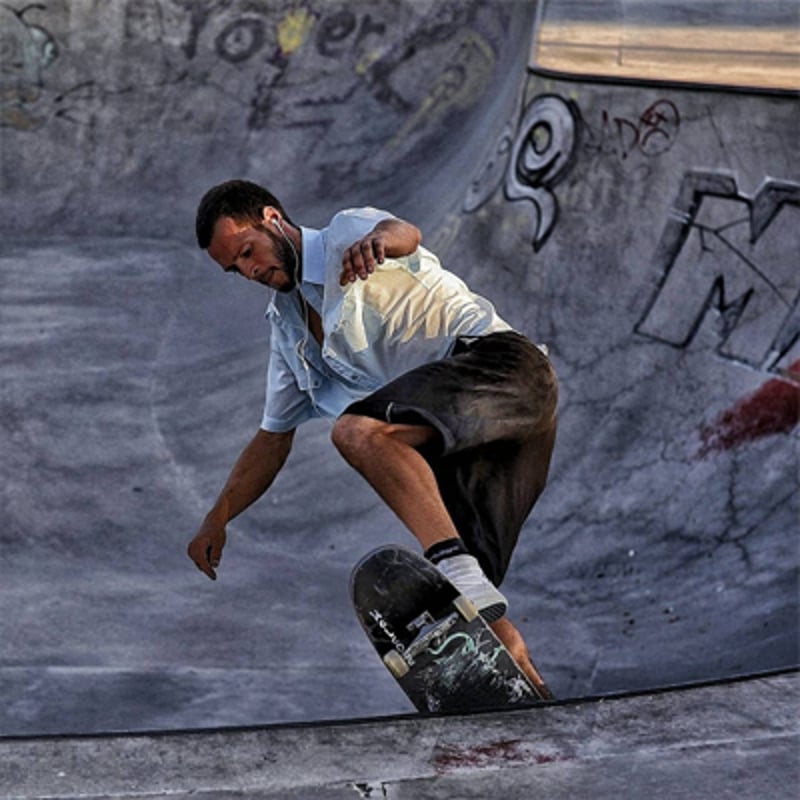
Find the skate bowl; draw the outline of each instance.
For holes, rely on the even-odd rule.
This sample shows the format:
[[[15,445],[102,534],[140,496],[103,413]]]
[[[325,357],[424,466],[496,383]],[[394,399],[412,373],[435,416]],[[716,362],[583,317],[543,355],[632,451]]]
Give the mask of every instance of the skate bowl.
[[[193,211],[203,190],[222,179],[244,177],[266,183],[303,225],[322,226],[341,207],[368,204],[388,209],[421,227],[426,244],[519,330],[547,346],[561,382],[560,427],[549,484],[524,530],[504,588],[537,664],[558,697],[569,700],[735,678],[798,666],[798,472],[800,172],[795,148],[800,113],[796,93],[657,82],[582,79],[536,69],[528,63],[536,7],[532,3],[422,2],[187,3],[118,1],[97,6],[60,2],[0,7],[9,60],[3,71],[1,264],[3,561],[0,677],[6,692],[0,735],[23,736],[243,726],[403,714],[411,708],[371,651],[348,604],[347,582],[352,565],[375,545],[412,540],[333,449],[324,420],[301,428],[290,460],[267,497],[232,524],[218,582],[209,582],[184,553],[236,456],[259,425],[267,357],[266,293],[218,270],[193,242]]]

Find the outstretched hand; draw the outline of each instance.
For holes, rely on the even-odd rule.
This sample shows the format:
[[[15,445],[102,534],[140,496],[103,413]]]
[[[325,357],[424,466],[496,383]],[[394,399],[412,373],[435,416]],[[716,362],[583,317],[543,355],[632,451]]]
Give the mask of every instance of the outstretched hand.
[[[220,564],[222,553],[226,540],[226,533],[225,526],[212,519],[207,518],[194,538],[188,546],[188,554],[198,568],[212,580],[216,580],[216,569]]]

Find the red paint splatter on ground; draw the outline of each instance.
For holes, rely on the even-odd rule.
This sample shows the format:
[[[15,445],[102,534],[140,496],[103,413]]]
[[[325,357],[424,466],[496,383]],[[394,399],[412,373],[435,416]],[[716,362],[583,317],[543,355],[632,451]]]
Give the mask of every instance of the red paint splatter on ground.
[[[530,750],[521,740],[504,740],[471,747],[449,745],[437,746],[434,758],[436,769],[440,774],[467,769],[478,769],[512,763],[528,763],[547,764],[567,760],[565,755],[557,753],[543,753]]]
[[[435,759],[436,766],[441,771],[448,771],[459,768],[471,767],[475,768],[485,766],[489,763],[497,761],[518,761],[522,759],[519,740],[506,740],[473,747],[462,747],[449,745],[437,748]]]
[[[788,433],[794,429],[800,420],[800,360],[788,367],[786,379],[778,378],[769,381],[753,394],[739,401],[730,409],[722,413],[712,425],[701,427],[700,435],[703,443],[699,453],[701,457],[713,451],[729,450],[742,444],[776,434]]]

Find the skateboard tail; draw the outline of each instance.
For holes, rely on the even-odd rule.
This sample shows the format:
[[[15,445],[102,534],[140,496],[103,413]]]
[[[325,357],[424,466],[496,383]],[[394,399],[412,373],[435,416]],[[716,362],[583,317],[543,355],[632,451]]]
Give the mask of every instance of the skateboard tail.
[[[403,655],[426,628],[443,616],[448,606],[460,596],[435,567],[410,551],[395,547],[381,547],[367,554],[354,568],[350,581],[351,600],[362,626],[381,657],[394,648]]]

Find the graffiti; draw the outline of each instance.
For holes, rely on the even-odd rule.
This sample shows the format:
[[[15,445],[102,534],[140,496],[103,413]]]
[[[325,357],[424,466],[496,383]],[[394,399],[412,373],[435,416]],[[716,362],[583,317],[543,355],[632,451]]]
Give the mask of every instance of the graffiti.
[[[190,60],[194,59],[197,54],[200,36],[207,24],[217,12],[226,8],[230,4],[224,0],[219,0],[199,3],[194,0],[170,0],[171,4],[188,14],[189,29],[186,39],[182,46],[185,56]]]
[[[9,127],[21,130],[29,130],[40,126],[45,120],[35,109],[35,103],[39,100],[43,83],[42,73],[58,58],[58,48],[54,38],[45,28],[29,21],[27,17],[36,12],[45,10],[45,6],[37,4],[28,5],[21,10],[15,10],[6,5],[0,4],[0,127]]]
[[[150,42],[160,42],[164,35],[163,13],[160,4],[155,0],[147,0],[143,2],[128,2],[125,8],[124,31],[126,39],[135,39]]]
[[[515,134],[508,125],[499,138],[489,159],[468,190],[464,205],[466,212],[474,211],[487,201],[502,181],[506,198],[513,201],[526,200],[532,204],[536,213],[532,241],[535,252],[543,246],[556,224],[558,213],[558,202],[553,189],[567,174],[573,163],[580,130],[580,113],[573,102],[554,95],[540,95],[533,99],[524,110]]]
[[[671,100],[659,99],[648,107],[635,119],[622,116],[611,116],[608,110],[602,110],[600,128],[598,134],[588,124],[586,128],[587,136],[586,149],[592,152],[615,155],[624,160],[635,152],[651,157],[662,155],[672,148],[680,131],[681,120],[678,108]]]
[[[714,423],[702,426],[700,430],[701,447],[698,454],[701,458],[715,451],[731,450],[743,444],[774,435],[790,433],[800,422],[800,360],[790,365],[783,373],[783,378],[774,378],[768,381],[755,392],[741,399],[718,416]]]
[[[467,190],[463,205],[464,211],[468,213],[475,212],[489,200],[502,183],[509,160],[515,137],[515,127],[508,122],[497,139],[487,159],[476,176],[472,180]]]
[[[283,57],[289,56],[304,45],[314,25],[315,19],[311,13],[301,7],[288,13],[281,21],[278,27],[278,43],[280,52]]]
[[[786,220],[786,215],[800,207],[800,184],[767,178],[752,198],[739,192],[735,177],[712,172],[694,171],[686,172],[653,258],[662,278],[635,329],[636,333],[679,348],[686,348],[695,337],[708,313],[716,311],[717,351],[724,359],[775,372],[800,335],[800,273],[789,254],[798,252],[798,219]],[[770,237],[770,229],[784,219],[780,232]],[[769,272],[759,265],[770,264]]]
[[[451,62],[434,81],[432,86],[419,103],[415,112],[411,114],[399,131],[389,142],[388,150],[396,149],[401,142],[408,141],[412,133],[424,125],[429,125],[452,111],[468,107],[476,96],[480,95],[485,89],[491,77],[495,62],[494,53],[488,42],[476,34],[469,32],[462,40]]]
[[[353,6],[313,0],[283,0],[266,4],[249,0],[211,0],[202,4],[184,0],[124,0],[122,15],[103,7],[108,16],[98,21],[116,43],[120,56],[113,69],[103,74],[74,75],[73,85],[53,85],[47,112],[36,118],[28,107],[40,95],[42,73],[58,55],[54,39],[39,25],[33,24],[32,15],[47,10],[44,5],[30,5],[18,12],[2,4],[3,124],[29,129],[51,117],[91,125],[99,109],[96,98],[112,99],[122,94],[181,84],[187,98],[197,85],[233,94],[224,101],[244,109],[248,129],[318,127],[320,137],[346,123],[338,118],[337,109],[357,92],[366,92],[384,110],[396,115],[383,120],[386,156],[401,157],[419,140],[421,134],[451,111],[467,108],[485,89],[494,74],[496,59],[492,45],[472,24],[481,13],[478,1],[443,0],[409,16],[391,0]],[[440,73],[420,82],[418,64],[427,49],[448,44]],[[376,136],[375,125],[364,129],[364,137]],[[189,119],[202,116],[192,108]],[[365,106],[364,114],[377,111]],[[69,97],[69,110],[62,104]]]
[[[387,27],[382,23],[375,22],[370,14],[366,14],[359,23],[358,18],[355,13],[347,9],[343,9],[325,18],[321,22],[316,42],[317,51],[323,56],[329,58],[338,58],[345,54],[346,49],[351,47],[360,48],[366,38],[371,35],[384,36]],[[358,71],[362,72],[366,69],[362,66]]]
[[[393,2],[376,3],[368,8],[331,5],[313,0],[285,0],[282,9],[232,0],[197,5],[183,0],[169,0],[188,16],[188,31],[182,48],[188,60],[205,65],[209,48],[220,64],[235,68],[230,81],[216,67],[208,72],[219,85],[239,85],[244,68],[249,72],[249,94],[241,96],[249,108],[248,128],[260,131],[273,124],[285,128],[317,127],[321,138],[340,122],[334,110],[358,91],[366,90],[383,108],[406,118],[402,127],[395,126],[385,150],[399,157],[407,140],[450,110],[468,106],[483,91],[494,70],[495,56],[491,46],[468,25],[476,3],[442,2],[433,5],[399,36],[390,24],[399,15]],[[411,72],[425,49],[454,39],[454,53],[433,86],[421,99],[414,95],[423,84],[407,82],[406,71]],[[303,92],[293,91],[301,80]],[[292,59],[302,51],[302,59]]]
[[[548,238],[556,222],[558,213],[558,202],[552,189],[565,175],[572,163],[578,134],[578,114],[576,106],[571,102],[552,95],[546,95],[537,98],[530,104],[522,118],[521,133],[517,137],[511,153],[510,163],[505,182],[506,196],[511,200],[529,200],[538,211],[533,238],[533,249],[538,251]]]
[[[112,158],[117,169],[142,157],[153,140],[138,133],[152,128],[202,136],[211,127],[224,124],[239,140],[268,131],[275,135],[268,152],[253,148],[241,151],[241,160],[274,158],[279,150],[293,148],[311,164],[318,194],[340,190],[343,181],[384,180],[397,163],[419,159],[443,128],[466,121],[471,109],[499,79],[497,47],[515,14],[488,8],[478,0],[442,0],[418,5],[381,0],[365,3],[331,3],[326,0],[214,0],[198,4],[187,0],[121,0],[72,14],[63,2],[13,12],[1,4],[4,53],[11,51],[11,32],[18,50],[28,54],[24,75],[11,93],[4,59],[3,124],[29,130],[47,124],[71,128],[67,138],[94,153],[115,136]],[[45,12],[50,27],[71,46],[86,47],[66,54],[64,69],[48,74],[46,88],[41,74],[57,54],[53,37],[43,33],[40,20]],[[38,62],[29,57],[38,42],[40,48]]]
[[[267,19],[260,16],[237,16],[224,24],[214,39],[214,51],[219,58],[231,64],[239,64],[249,61],[261,51],[268,42],[270,35]],[[279,22],[275,32],[272,50],[268,60],[274,63],[283,63],[288,57],[305,44],[315,23],[315,17],[304,8],[291,9]],[[187,43],[187,50],[191,49],[193,56],[196,51],[196,37]],[[208,17],[203,17],[199,27],[204,26],[208,21]]]
[[[263,47],[265,36],[263,21],[251,18],[235,19],[227,24],[217,36],[215,40],[215,50],[218,56],[224,60],[234,64],[248,60]]]

